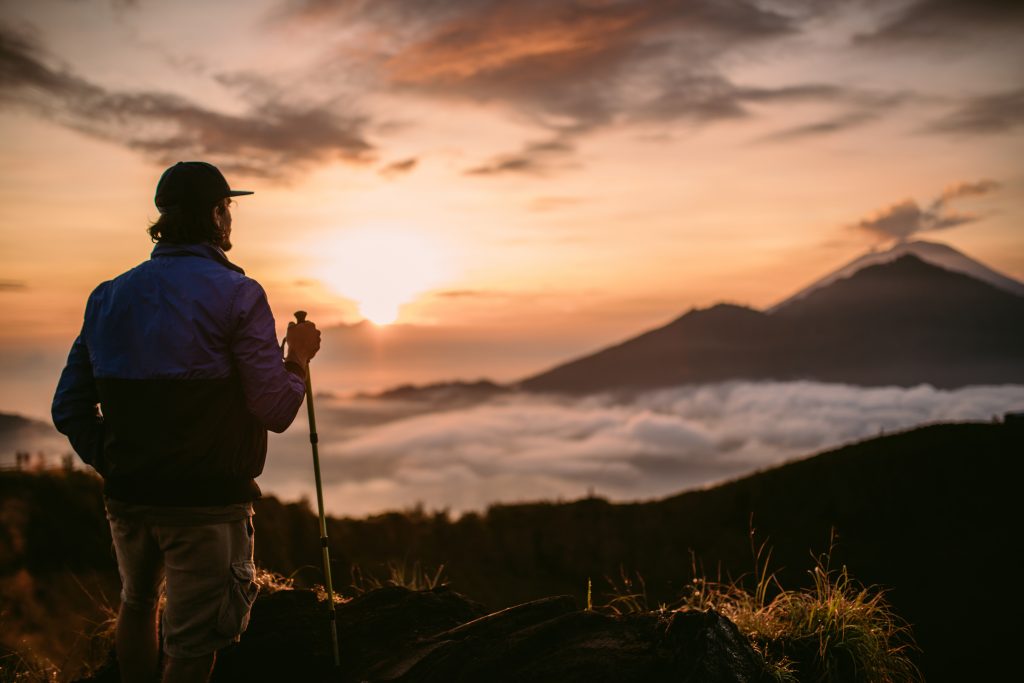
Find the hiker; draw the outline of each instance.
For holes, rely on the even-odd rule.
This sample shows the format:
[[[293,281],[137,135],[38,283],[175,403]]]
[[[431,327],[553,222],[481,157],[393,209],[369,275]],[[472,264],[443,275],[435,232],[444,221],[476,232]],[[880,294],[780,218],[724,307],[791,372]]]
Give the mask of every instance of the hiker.
[[[262,287],[227,259],[232,234],[231,197],[253,193],[231,189],[221,172],[210,163],[179,162],[162,173],[154,199],[160,216],[148,231],[156,245],[149,260],[94,289],[87,302],[82,329],[72,346],[51,407],[55,426],[68,437],[76,453],[103,476],[105,502],[122,584],[115,646],[123,681],[153,681],[157,675],[157,606],[161,577],[165,580],[166,603],[163,612],[164,681],[208,681],[218,649],[236,641],[244,630],[258,589],[254,582],[252,503],[261,493],[254,479],[262,472],[267,451],[267,429],[282,433],[293,421],[304,397],[307,364],[320,348],[320,333],[310,321],[288,327],[288,356],[282,361],[273,315]]]

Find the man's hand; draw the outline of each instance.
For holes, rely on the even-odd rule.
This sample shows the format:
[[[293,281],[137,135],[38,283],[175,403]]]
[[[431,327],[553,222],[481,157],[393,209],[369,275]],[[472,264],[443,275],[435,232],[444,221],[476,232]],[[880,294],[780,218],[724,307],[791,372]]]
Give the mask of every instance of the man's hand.
[[[320,348],[321,342],[321,333],[312,322],[307,320],[301,323],[289,323],[286,336],[287,344],[287,352],[286,361],[293,361],[299,363],[304,369],[310,360],[314,357]]]

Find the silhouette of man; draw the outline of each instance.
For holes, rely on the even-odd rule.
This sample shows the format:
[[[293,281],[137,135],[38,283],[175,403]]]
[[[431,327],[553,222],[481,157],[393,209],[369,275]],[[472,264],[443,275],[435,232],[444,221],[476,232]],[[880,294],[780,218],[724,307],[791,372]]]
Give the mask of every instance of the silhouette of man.
[[[218,649],[236,641],[244,630],[258,589],[254,582],[252,503],[261,493],[254,479],[262,472],[267,450],[267,429],[281,433],[291,424],[304,398],[306,365],[320,348],[320,333],[310,321],[288,328],[288,356],[282,361],[273,317],[263,288],[225,257],[231,246],[231,197],[253,193],[231,189],[218,168],[203,162],[180,162],[163,172],[154,199],[161,216],[148,230],[156,245],[149,260],[97,287],[88,298],[81,333],[73,344],[52,404],[53,421],[81,458],[103,475],[105,501],[122,583],[115,645],[123,681],[152,681],[158,672],[156,617],[161,578],[165,581],[166,603],[163,611],[164,681],[207,681]]]

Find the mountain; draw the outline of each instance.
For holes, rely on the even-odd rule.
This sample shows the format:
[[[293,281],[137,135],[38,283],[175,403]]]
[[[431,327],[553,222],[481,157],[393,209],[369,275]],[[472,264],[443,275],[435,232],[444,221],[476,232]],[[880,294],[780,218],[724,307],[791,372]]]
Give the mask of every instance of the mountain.
[[[982,280],[929,263],[909,253],[888,261],[868,266],[797,296],[768,312],[727,304],[691,311],[663,327],[520,381],[519,387],[532,391],[580,393],[735,380],[812,380],[869,386],[930,384],[944,389],[975,384],[1024,383],[1024,298]]]
[[[14,461],[14,453],[21,451],[28,452],[38,459],[40,453],[52,455],[69,451],[68,442],[51,424],[16,414],[0,413],[0,464]]]
[[[1024,296],[1024,284],[1006,276],[971,258],[959,251],[945,244],[924,241],[902,242],[888,250],[868,253],[861,256],[808,286],[765,311],[772,313],[796,301],[804,298],[813,291],[827,286],[837,281],[851,276],[858,271],[868,266],[887,263],[909,254],[917,257],[926,262],[954,272],[962,273],[1019,296]]]

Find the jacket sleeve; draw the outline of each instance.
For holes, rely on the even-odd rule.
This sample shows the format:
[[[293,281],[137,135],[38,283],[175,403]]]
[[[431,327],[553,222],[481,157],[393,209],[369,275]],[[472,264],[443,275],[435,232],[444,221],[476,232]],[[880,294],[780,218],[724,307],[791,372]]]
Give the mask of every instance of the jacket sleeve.
[[[103,423],[99,408],[99,398],[87,347],[81,335],[72,344],[66,365],[60,377],[51,408],[51,413],[54,424],[59,431],[67,436],[74,450],[83,461],[101,471],[101,451],[103,443]]]
[[[285,368],[275,330],[275,323],[264,289],[255,280],[245,279],[236,296],[233,308],[236,324],[231,343],[231,350],[241,381],[247,407],[269,430],[279,433],[287,429],[294,419],[305,395],[305,381]]]

